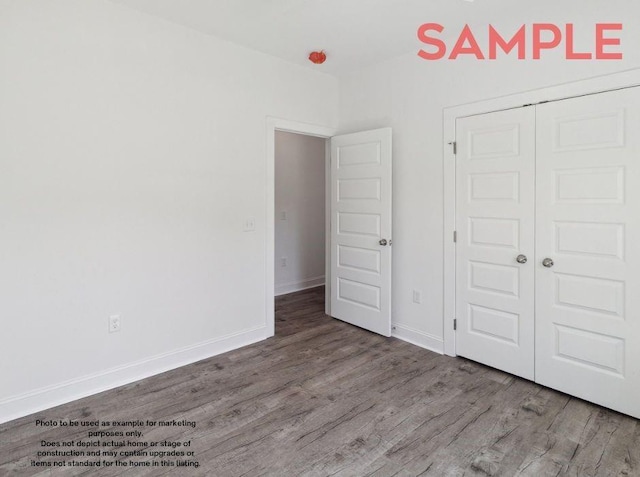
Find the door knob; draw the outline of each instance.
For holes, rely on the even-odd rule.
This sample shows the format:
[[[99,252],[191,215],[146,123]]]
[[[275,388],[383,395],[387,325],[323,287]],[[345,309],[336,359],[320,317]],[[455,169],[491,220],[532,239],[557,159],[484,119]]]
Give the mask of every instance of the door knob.
[[[520,254],[516,259],[517,262],[521,264],[523,264],[527,263],[527,259],[526,255]]]
[[[550,258],[546,258],[542,261],[542,265],[547,268],[550,268],[554,266],[554,261]]]
[[[386,239],[382,239],[379,241],[379,245],[384,246],[386,246],[388,243]]]

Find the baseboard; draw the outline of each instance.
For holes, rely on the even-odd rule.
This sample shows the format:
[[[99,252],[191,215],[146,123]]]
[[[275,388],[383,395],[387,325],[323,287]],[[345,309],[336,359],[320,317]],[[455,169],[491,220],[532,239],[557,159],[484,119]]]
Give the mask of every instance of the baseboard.
[[[421,347],[439,354],[444,354],[444,343],[442,338],[438,337],[419,331],[407,326],[395,323],[392,323],[392,336],[415,345]]]
[[[325,276],[318,277],[312,278],[281,284],[276,284],[275,289],[275,296],[278,296],[303,290],[316,287],[325,285]]]
[[[174,369],[236,349],[262,340],[267,337],[266,326],[256,328],[233,334],[176,350],[98,373],[39,389],[0,401],[0,424],[5,422],[22,417],[133,382]]]

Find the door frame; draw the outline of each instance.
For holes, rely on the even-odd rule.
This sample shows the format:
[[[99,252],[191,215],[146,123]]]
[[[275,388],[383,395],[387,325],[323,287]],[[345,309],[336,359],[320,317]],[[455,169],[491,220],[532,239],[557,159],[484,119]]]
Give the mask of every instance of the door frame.
[[[273,117],[267,117],[266,124],[266,192],[265,229],[266,233],[265,244],[265,284],[265,317],[266,337],[272,337],[275,333],[275,179],[275,131],[281,131],[328,139],[336,135],[337,128],[330,126],[323,126]],[[331,283],[327,279],[330,275],[330,219],[331,215],[330,146],[329,141],[326,141],[325,152],[325,313],[331,315],[330,302]]]
[[[443,248],[443,328],[444,354],[451,356],[456,356],[454,321],[456,314],[456,248],[453,240],[456,221],[456,160],[452,145],[456,140],[456,120],[460,118],[530,105],[611,91],[626,88],[640,86],[640,68],[629,70],[553,86],[467,104],[443,108],[443,166],[444,174],[443,191],[444,195]]]

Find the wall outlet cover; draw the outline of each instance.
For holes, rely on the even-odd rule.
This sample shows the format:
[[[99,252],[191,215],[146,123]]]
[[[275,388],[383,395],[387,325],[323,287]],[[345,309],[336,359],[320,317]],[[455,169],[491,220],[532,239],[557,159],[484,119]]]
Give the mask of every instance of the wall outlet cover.
[[[109,331],[110,333],[119,332],[121,328],[121,319],[120,315],[111,315],[109,318]]]

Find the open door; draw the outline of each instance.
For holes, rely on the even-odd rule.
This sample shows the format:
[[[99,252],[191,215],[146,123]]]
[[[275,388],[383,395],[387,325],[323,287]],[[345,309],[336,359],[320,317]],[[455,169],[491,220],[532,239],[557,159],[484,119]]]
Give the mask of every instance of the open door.
[[[390,336],[391,328],[392,164],[392,137],[390,128],[375,130],[333,137],[331,141],[331,311],[332,317],[385,336]]]

